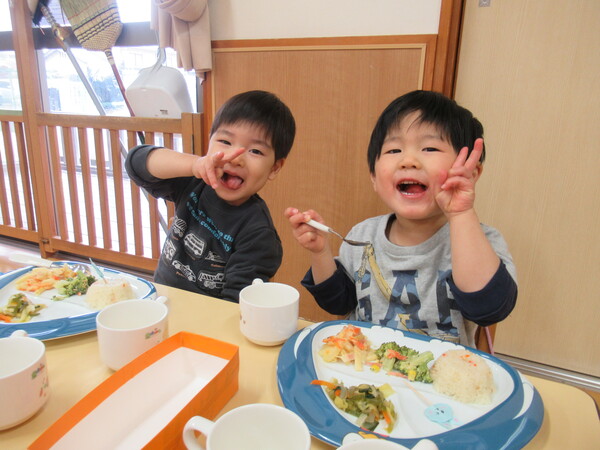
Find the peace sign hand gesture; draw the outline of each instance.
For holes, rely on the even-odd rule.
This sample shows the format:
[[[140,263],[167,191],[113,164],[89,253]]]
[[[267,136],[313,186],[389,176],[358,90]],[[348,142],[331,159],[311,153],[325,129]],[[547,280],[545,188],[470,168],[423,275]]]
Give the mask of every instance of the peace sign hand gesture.
[[[442,183],[440,192],[436,196],[436,200],[440,208],[444,213],[448,217],[462,213],[473,208],[475,197],[475,184],[478,179],[482,169],[482,166],[479,160],[483,151],[483,139],[479,138],[475,141],[472,152],[469,156],[467,147],[462,148],[452,166],[449,170],[445,181]]]

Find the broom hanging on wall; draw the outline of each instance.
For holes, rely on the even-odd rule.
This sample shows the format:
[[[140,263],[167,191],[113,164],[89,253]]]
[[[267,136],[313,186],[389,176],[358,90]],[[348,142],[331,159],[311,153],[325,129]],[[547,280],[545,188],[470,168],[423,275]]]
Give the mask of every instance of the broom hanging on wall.
[[[120,18],[116,0],[60,0],[60,4],[70,23],[74,34],[83,48],[95,51],[103,51],[106,55],[126,105],[131,116],[135,115],[131,106],[126,96],[126,92],[112,53],[112,49],[121,33],[123,27]]]
[[[94,90],[73,54],[69,45],[66,40],[68,34],[63,27],[58,24],[48,6],[51,0],[28,0],[28,5],[32,15],[32,20],[34,24],[39,26],[43,16],[51,27],[52,33],[59,45],[68,56],[73,66],[100,115],[107,115]]]

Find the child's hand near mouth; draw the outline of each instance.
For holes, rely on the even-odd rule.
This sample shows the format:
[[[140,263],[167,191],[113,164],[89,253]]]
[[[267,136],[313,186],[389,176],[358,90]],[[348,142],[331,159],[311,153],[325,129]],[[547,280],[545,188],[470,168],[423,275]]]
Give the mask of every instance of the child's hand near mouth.
[[[246,148],[241,148],[225,153],[221,151],[198,158],[194,161],[192,168],[192,172],[195,177],[202,179],[214,189],[218,188],[218,181],[223,175],[223,169],[227,163],[229,163],[246,151]]]

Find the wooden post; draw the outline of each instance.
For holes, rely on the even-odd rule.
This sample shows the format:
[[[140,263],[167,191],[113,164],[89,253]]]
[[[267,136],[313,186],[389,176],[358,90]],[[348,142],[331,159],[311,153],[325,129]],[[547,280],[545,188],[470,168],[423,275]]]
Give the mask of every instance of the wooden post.
[[[27,153],[31,164],[33,191],[36,206],[36,219],[40,252],[43,258],[50,256],[55,252],[50,243],[51,239],[56,233],[56,228],[51,186],[52,182],[50,175],[48,153],[44,128],[38,125],[37,114],[42,112],[42,106],[36,53],[33,39],[31,14],[26,1],[10,2],[10,9],[13,31],[13,39],[23,112]]]

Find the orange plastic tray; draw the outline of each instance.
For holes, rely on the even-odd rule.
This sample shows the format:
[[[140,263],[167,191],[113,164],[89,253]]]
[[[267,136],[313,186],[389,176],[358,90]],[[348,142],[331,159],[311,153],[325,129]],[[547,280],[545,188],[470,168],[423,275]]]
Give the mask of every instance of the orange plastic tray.
[[[174,448],[184,448],[182,437],[183,427],[190,417],[198,415],[213,419],[238,390],[239,354],[237,346],[210,338],[186,332],[180,332],[159,344],[119,370],[93,390],[69,410],[30,445],[29,449],[68,448],[104,449],[133,448],[157,449]]]

